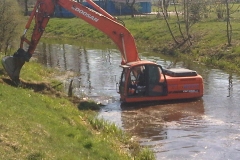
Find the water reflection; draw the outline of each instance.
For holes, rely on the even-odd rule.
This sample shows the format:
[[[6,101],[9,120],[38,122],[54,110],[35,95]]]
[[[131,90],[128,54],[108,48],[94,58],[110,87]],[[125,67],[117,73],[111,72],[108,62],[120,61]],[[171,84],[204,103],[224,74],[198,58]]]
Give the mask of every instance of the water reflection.
[[[188,124],[186,125],[191,126],[197,125],[196,121],[198,121],[204,113],[203,99],[195,101],[183,101],[169,102],[157,104],[151,104],[149,107],[149,104],[133,106],[131,104],[126,106],[122,105],[122,112],[121,114],[122,118],[123,128],[132,133],[138,137],[145,140],[145,142],[152,141],[156,141],[160,140],[167,139],[168,136],[167,131],[167,126],[176,123]]]
[[[106,104],[110,102],[115,101],[115,99],[120,99],[116,91],[116,83],[118,82],[120,75],[122,69],[118,66],[121,62],[121,57],[117,50],[115,49],[106,48],[105,50],[86,48],[86,46],[75,46],[68,44],[47,44],[43,43],[39,44],[35,55],[38,57],[38,61],[48,66],[48,67],[57,68],[63,71],[70,71],[75,73],[75,75],[71,74],[63,80],[64,84],[64,89],[67,94],[69,90],[69,84],[72,83],[72,90],[73,94],[81,98],[93,99],[100,103]]]
[[[233,81],[232,73],[229,74],[229,79],[228,77],[229,81],[228,92],[229,90],[228,94],[228,97],[231,97],[233,88],[233,84],[232,79]]]

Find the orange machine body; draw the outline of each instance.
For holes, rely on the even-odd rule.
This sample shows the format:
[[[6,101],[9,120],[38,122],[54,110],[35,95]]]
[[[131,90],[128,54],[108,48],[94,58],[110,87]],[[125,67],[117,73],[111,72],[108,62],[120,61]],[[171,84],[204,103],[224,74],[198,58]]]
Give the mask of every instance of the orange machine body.
[[[141,60],[143,61],[127,63],[126,65],[120,65],[123,69],[119,85],[119,93],[121,97],[121,102],[132,102],[155,101],[176,100],[181,99],[190,99],[199,98],[203,96],[203,81],[201,76],[194,71],[182,68],[167,69],[163,69],[161,66],[149,61],[145,61]],[[140,75],[140,74],[143,74],[142,79]]]

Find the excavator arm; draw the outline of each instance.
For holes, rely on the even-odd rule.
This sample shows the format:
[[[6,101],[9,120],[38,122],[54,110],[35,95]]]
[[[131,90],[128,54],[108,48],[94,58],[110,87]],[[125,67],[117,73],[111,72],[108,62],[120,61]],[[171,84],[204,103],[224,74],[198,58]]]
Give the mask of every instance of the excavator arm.
[[[121,53],[122,59],[121,64],[125,64],[129,62],[140,61],[134,39],[130,32],[120,23],[113,17],[96,4],[91,0],[85,0],[96,10],[93,10],[81,4],[71,0],[37,0],[36,4],[33,10],[27,23],[23,34],[21,38],[20,44],[20,48],[15,52],[13,56],[7,56],[2,59],[2,63],[5,69],[9,76],[13,81],[18,82],[21,69],[24,64],[29,61],[32,56],[41,37],[44,32],[48,22],[51,17],[53,16],[56,5],[59,5],[66,9],[75,15],[101,31],[107,35],[117,46]],[[26,37],[26,34],[31,25],[33,20],[35,22],[31,38],[29,41]],[[28,46],[27,50],[26,52],[23,48],[25,42]]]

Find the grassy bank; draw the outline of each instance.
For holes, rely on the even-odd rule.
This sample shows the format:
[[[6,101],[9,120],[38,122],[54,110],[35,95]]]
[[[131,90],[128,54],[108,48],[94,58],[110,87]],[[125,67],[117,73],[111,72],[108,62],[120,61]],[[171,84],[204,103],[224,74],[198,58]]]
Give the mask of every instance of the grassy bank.
[[[155,14],[149,16],[131,18],[126,16],[120,17],[124,22],[127,29],[131,32],[135,39],[139,50],[150,50],[160,54],[167,54],[173,56],[180,56],[184,58],[189,58],[195,61],[223,69],[238,72],[240,65],[240,45],[239,47],[240,39],[240,27],[238,24],[238,17],[231,18],[231,23],[233,30],[231,47],[227,45],[226,28],[226,21],[216,19],[214,15],[195,24],[190,29],[192,46],[183,45],[180,49],[176,47],[163,18],[156,18]],[[54,37],[70,38],[76,40],[76,42],[81,43],[81,41],[90,41],[102,43],[112,43],[112,41],[105,35],[90,25],[78,18],[64,19],[54,18],[50,20],[44,35],[45,38]],[[169,23],[173,32],[178,40],[180,37],[180,33],[178,29],[176,17],[172,16],[169,20]]]
[[[6,75],[1,65],[0,68],[0,126],[0,159],[72,159],[82,160],[91,159],[93,160],[98,159],[121,159],[123,160],[136,158],[137,159],[154,159],[153,153],[147,149],[143,149],[137,144],[131,140],[131,136],[125,133],[114,125],[102,119],[96,119],[94,110],[89,110],[90,107],[96,109],[101,107],[91,102],[83,102],[76,98],[69,98],[57,90],[54,86],[58,86],[59,81],[55,80],[54,77],[65,74],[54,70],[46,68],[35,62],[29,62],[24,65],[21,73],[22,85],[19,87],[15,87]]]

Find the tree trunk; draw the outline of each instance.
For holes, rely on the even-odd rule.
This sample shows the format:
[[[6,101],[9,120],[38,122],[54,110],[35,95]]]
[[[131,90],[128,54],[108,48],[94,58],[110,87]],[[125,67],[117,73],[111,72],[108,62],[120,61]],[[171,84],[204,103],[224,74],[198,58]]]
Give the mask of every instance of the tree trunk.
[[[28,14],[28,0],[24,0],[25,11],[24,14],[26,17]]]
[[[173,40],[174,40],[175,44],[179,44],[179,43],[176,39],[174,35],[168,22],[167,17],[164,12],[164,10],[162,7],[162,13],[165,21],[167,25],[169,31]]]
[[[134,1],[130,4],[129,5],[129,0],[126,0],[126,5],[130,7],[131,11],[131,16],[133,19],[134,15],[134,8],[135,0],[132,0]]]
[[[227,15],[226,14],[227,18],[226,16],[227,28],[227,34],[228,46],[231,46],[232,32],[232,28],[230,20],[230,14],[229,9],[228,0],[225,0],[226,5],[226,9]]]

